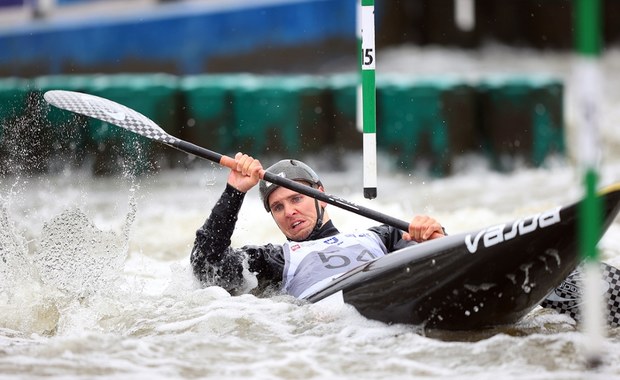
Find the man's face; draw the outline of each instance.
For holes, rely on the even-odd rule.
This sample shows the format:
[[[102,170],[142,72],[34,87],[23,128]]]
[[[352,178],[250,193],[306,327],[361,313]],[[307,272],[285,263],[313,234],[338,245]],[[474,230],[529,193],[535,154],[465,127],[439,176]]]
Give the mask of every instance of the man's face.
[[[273,218],[280,229],[287,238],[296,241],[301,241],[306,239],[315,227],[317,220],[317,213],[315,205],[315,200],[312,198],[283,187],[279,187],[269,195],[269,204]]]

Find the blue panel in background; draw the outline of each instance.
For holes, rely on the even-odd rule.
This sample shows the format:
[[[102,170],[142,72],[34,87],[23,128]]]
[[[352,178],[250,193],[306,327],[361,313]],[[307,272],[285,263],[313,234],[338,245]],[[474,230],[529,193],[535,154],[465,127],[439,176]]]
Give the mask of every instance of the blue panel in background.
[[[177,74],[192,74],[202,72],[210,58],[257,52],[264,48],[282,48],[316,44],[335,39],[355,41],[355,0],[316,0],[312,1],[267,2],[261,6],[257,5],[216,9],[185,4],[159,6],[138,15],[63,22],[54,21],[34,22],[29,26],[0,31],[0,67],[11,67],[13,75],[21,75],[20,66],[45,66],[45,72],[37,74],[55,74],[72,65],[83,67],[121,66],[124,61],[164,62],[175,65]]]
[[[25,4],[26,0],[0,0],[0,7],[9,7],[22,6]]]
[[[91,2],[104,1],[102,0],[57,0],[55,1],[56,5],[61,5],[59,6],[65,5],[69,5],[79,3],[87,3]]]

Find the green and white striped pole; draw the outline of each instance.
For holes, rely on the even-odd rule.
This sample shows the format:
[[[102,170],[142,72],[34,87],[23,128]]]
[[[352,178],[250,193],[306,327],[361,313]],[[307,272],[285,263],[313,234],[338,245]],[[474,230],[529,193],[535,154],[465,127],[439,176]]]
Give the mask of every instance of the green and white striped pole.
[[[457,26],[460,30],[469,32],[473,30],[475,26],[475,5],[474,0],[454,0],[454,16],[455,22]]]
[[[575,70],[579,111],[579,161],[583,175],[585,198],[581,205],[579,229],[580,247],[585,266],[584,272],[582,316],[583,328],[587,336],[586,357],[588,365],[592,367],[597,366],[601,361],[605,320],[603,315],[604,307],[603,292],[601,288],[601,277],[597,244],[601,228],[602,211],[600,200],[596,195],[599,175],[597,170],[600,148],[599,124],[600,120],[600,105],[602,101],[602,77],[599,62],[602,48],[601,33],[601,0],[575,0],[575,35],[577,58]]]
[[[361,13],[361,32],[362,36],[361,49],[362,95],[363,119],[362,117],[363,133],[363,175],[364,197],[368,199],[374,199],[377,195],[377,167],[376,140],[376,94],[375,71],[375,35],[374,0],[362,0]]]

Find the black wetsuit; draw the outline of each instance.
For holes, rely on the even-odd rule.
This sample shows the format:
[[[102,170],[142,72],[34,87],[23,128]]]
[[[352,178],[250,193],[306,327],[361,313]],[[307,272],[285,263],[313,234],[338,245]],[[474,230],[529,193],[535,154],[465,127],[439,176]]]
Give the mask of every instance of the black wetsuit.
[[[285,263],[282,245],[267,244],[263,245],[249,245],[236,249],[230,247],[232,235],[245,194],[228,185],[213,208],[211,214],[202,227],[197,231],[194,245],[190,258],[194,274],[200,280],[203,285],[219,285],[234,294],[244,288],[243,263],[246,259],[248,270],[256,275],[258,282],[258,289],[264,289],[271,286],[279,288],[282,282]],[[402,239],[402,232],[396,228],[385,225],[381,225],[368,229],[376,234],[385,246],[388,253],[416,243]],[[339,232],[332,222],[328,221],[319,230],[314,232],[307,240],[320,239],[335,235]]]

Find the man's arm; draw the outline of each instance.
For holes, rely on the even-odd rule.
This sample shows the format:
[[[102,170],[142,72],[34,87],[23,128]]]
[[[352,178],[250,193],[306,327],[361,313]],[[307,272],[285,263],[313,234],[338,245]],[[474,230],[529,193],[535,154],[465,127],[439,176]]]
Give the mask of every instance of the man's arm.
[[[235,249],[230,247],[232,235],[245,194],[228,184],[225,190],[216,204],[206,222],[196,233],[196,237],[190,259],[194,274],[203,285],[219,285],[234,294],[240,293],[246,286],[245,278],[243,274],[245,261],[250,272],[256,274],[259,288],[263,289],[270,285],[279,285],[282,279],[282,273],[284,265],[284,258],[282,246],[269,244],[262,246],[250,245]]]
[[[422,242],[446,236],[445,230],[438,221],[431,217],[426,215],[418,215],[413,217],[409,225],[409,230],[403,234],[403,239],[408,240],[412,240],[418,242]]]
[[[388,252],[392,252],[396,250],[401,249],[407,246],[417,244],[417,242],[405,240],[402,238],[403,232],[396,228],[384,224],[384,225],[375,226],[368,229],[377,234],[385,246]]]
[[[241,153],[235,155],[236,166],[230,171],[225,189],[204,225],[197,231],[194,246],[190,258],[195,276],[204,284],[211,284],[216,283],[231,291],[239,291],[243,284],[243,262],[246,257],[243,250],[230,249],[231,239],[242,203],[246,193],[258,183],[262,166],[259,161]]]
[[[393,227],[386,225],[382,225],[369,228],[369,230],[375,232],[380,238],[389,252],[404,248],[404,247],[428,240],[446,236],[445,229],[433,218],[426,216],[415,216],[409,226],[409,232],[403,232]]]
[[[201,228],[197,230],[196,237],[190,258],[194,274],[203,284],[218,284],[230,291],[238,290],[243,284],[243,263],[244,257],[243,252],[233,250],[230,246],[232,236],[245,193],[239,191],[227,184],[226,188],[213,208],[209,217]]]

